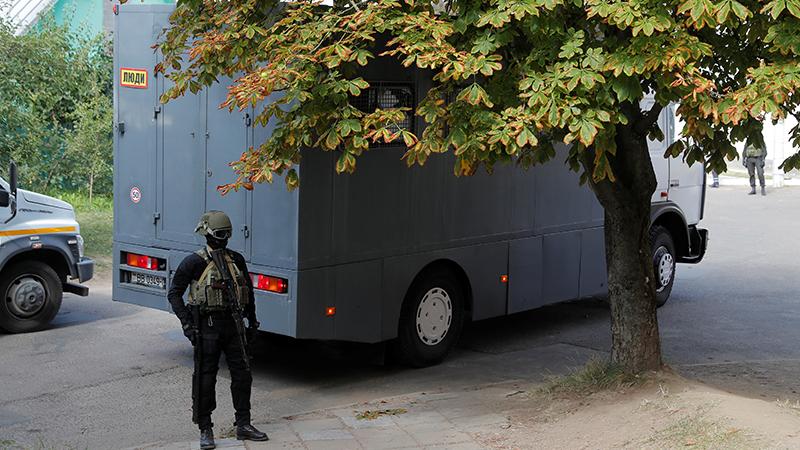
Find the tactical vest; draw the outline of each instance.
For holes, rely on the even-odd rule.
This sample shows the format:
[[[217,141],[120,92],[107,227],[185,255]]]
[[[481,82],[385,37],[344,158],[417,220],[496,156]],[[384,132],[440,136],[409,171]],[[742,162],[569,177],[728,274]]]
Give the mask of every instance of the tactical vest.
[[[745,149],[745,156],[748,157],[759,157],[763,155],[765,150],[761,148],[753,145],[748,144]]]
[[[204,259],[207,265],[199,279],[191,282],[189,294],[189,305],[198,306],[202,312],[219,311],[226,310],[229,306],[221,276],[207,250],[205,248],[195,252]],[[238,297],[239,305],[242,309],[249,303],[250,296],[244,273],[237,266],[226,251],[225,259],[230,271]]]

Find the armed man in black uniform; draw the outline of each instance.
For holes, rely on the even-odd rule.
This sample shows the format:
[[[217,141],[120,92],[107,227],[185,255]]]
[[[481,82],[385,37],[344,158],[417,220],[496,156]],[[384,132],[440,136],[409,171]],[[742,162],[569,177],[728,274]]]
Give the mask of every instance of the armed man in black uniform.
[[[259,326],[255,312],[253,286],[243,255],[226,248],[232,232],[232,225],[228,216],[220,211],[209,211],[202,216],[195,231],[206,238],[207,246],[184,259],[175,272],[168,294],[169,301],[183,328],[183,332],[195,348],[195,371],[192,384],[193,420],[199,426],[201,433],[200,448],[204,450],[215,448],[211,415],[216,406],[215,391],[216,376],[221,352],[225,354],[231,377],[231,390],[235,415],[236,437],[240,440],[266,441],[269,437],[251,425],[250,402],[252,379],[246,345],[247,337],[253,337]],[[189,287],[189,303],[185,305],[182,297]],[[244,329],[243,318],[247,318],[248,328]],[[221,271],[217,264],[224,264]]]

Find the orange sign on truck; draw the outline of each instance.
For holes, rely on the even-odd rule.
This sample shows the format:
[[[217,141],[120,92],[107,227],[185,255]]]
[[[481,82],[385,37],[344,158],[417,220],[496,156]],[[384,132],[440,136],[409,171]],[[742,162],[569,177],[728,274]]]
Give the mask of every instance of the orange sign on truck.
[[[146,69],[120,68],[120,86],[127,87],[145,89],[148,87],[148,74]]]

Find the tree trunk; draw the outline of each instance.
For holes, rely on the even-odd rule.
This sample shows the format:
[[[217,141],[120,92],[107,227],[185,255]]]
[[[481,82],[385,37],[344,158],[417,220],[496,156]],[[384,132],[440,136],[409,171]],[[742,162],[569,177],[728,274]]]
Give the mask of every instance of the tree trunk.
[[[649,200],[645,206],[637,205],[620,205],[605,211],[605,236],[609,294],[612,323],[612,361],[618,363],[631,373],[637,373],[647,370],[658,370],[661,366],[661,352],[656,310],[655,290],[649,231],[649,221],[650,205]]]
[[[629,373],[660,369],[662,364],[660,342],[656,312],[655,284],[649,232],[651,199],[657,183],[649,154],[646,138],[631,127],[620,127],[616,138],[617,148],[616,155],[610,158],[610,164],[616,178],[615,182],[606,181],[589,183],[605,211],[605,240],[609,298],[611,310],[612,347],[611,359]],[[592,161],[586,158],[583,165],[591,167]]]
[[[89,204],[92,205],[93,191],[94,171],[95,170],[91,170],[89,176]]]

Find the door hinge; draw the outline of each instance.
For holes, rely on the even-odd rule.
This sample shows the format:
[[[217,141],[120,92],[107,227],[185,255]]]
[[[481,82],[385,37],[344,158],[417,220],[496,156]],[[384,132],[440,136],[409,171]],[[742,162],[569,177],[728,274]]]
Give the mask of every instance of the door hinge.
[[[154,109],[153,119],[156,120],[158,119],[158,115],[162,112],[162,110],[161,106],[155,106]]]
[[[250,235],[249,228],[247,225],[243,225],[245,226],[242,226],[242,230],[244,235],[244,238],[249,238]]]
[[[153,222],[155,225],[159,221],[161,217],[160,213],[157,212],[153,214]]]
[[[246,127],[250,127],[252,123],[251,117],[250,117],[249,113],[246,113],[245,115],[245,119]]]

